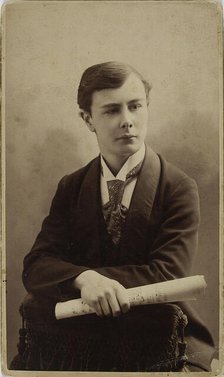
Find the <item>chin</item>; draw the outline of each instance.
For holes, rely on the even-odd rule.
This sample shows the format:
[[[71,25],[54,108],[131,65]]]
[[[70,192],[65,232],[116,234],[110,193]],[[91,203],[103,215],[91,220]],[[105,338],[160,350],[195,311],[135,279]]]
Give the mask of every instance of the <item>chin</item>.
[[[120,148],[120,151],[119,151],[121,155],[125,156],[129,156],[135,153],[140,149],[141,145],[139,144],[137,145],[127,145],[124,147]]]

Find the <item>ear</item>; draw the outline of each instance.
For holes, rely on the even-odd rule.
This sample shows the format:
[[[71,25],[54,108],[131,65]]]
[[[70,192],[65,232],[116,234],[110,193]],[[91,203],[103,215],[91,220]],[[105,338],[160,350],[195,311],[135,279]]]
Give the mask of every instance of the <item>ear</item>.
[[[90,113],[83,110],[81,110],[79,114],[80,116],[84,121],[91,132],[95,132],[95,129],[92,123],[92,118]]]

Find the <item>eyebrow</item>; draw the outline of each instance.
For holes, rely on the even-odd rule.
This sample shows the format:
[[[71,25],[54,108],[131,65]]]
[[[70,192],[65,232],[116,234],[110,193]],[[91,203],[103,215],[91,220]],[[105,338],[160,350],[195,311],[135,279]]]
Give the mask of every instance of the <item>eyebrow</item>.
[[[100,107],[103,109],[113,107],[119,106],[122,104],[118,103],[110,103],[106,104]],[[138,101],[143,101],[146,99],[144,98],[137,98],[139,99],[134,99],[129,101],[128,104],[129,105],[133,103],[140,102]]]

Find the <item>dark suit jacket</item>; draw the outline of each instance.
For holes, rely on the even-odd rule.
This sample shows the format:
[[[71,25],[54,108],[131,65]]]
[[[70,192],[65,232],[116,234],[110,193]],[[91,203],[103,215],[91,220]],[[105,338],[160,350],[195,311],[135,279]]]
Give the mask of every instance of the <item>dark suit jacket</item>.
[[[116,259],[108,257],[105,262],[106,251],[102,246],[102,215],[100,191],[100,161],[99,157],[91,161],[88,165],[72,174],[64,177],[60,182],[55,196],[52,203],[49,216],[44,220],[41,230],[31,251],[24,259],[23,281],[27,290],[32,293],[53,296],[63,300],[68,294],[78,298],[79,293],[69,289],[69,279],[73,279],[87,269],[93,269],[107,277],[115,279],[127,288],[190,276],[194,258],[197,248],[199,217],[199,201],[196,183],[181,171],[154,153],[151,149],[147,149],[145,157],[132,198]],[[187,333],[189,338],[188,347],[188,355],[192,362],[207,369],[213,352],[213,343],[210,333],[198,317],[187,304],[179,304],[187,315],[189,322]]]

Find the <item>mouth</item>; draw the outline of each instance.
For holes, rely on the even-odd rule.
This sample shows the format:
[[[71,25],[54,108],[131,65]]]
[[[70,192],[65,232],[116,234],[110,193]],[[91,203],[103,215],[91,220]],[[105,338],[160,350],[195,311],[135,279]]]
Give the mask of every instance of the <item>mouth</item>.
[[[133,139],[137,137],[136,135],[129,134],[125,134],[120,137],[116,139],[120,140],[126,140]]]

